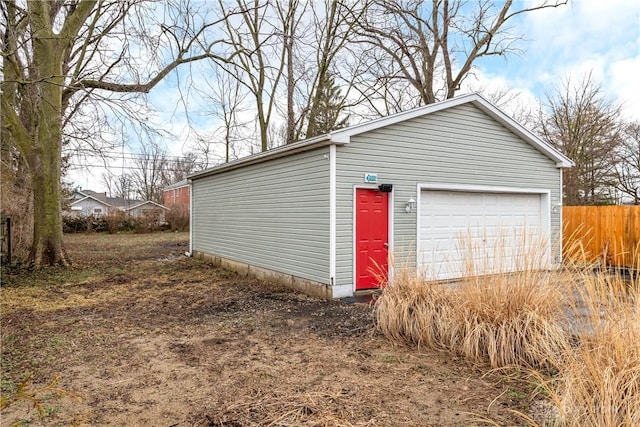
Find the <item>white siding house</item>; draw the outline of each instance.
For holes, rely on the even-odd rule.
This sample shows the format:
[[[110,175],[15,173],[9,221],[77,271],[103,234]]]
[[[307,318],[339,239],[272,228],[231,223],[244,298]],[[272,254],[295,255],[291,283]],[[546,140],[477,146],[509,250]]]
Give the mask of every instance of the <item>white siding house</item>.
[[[453,279],[466,274],[460,240],[466,236],[473,244],[488,245],[500,240],[503,246],[500,257],[494,254],[489,266],[478,274],[517,270],[516,254],[528,249],[526,240],[546,242],[541,267],[560,262],[562,169],[573,165],[570,160],[525,129],[478,94],[470,94],[336,131],[329,134],[281,147],[191,175],[192,192],[190,253],[254,275],[276,279],[307,292],[329,298],[349,296],[358,291],[379,286],[378,277],[389,275],[388,255],[393,255],[395,263],[435,279]]]
[[[130,199],[118,197],[108,197],[106,193],[100,193],[89,190],[77,190],[71,195],[69,208],[63,213],[68,216],[91,217],[103,217],[111,214],[124,213],[133,218],[141,218],[154,219],[161,223],[165,221],[165,213],[171,209],[155,202]]]
[[[165,213],[171,209],[164,206],[154,202],[150,201],[145,201],[124,209],[125,212],[130,216],[134,218],[143,218],[147,219],[154,220],[160,223],[165,223]]]
[[[92,195],[82,194],[73,198],[68,211],[65,212],[66,215],[71,215],[76,216],[87,217],[91,216],[96,217],[102,217],[107,215],[115,208],[110,204]],[[79,193],[80,192],[74,194],[74,196]]]

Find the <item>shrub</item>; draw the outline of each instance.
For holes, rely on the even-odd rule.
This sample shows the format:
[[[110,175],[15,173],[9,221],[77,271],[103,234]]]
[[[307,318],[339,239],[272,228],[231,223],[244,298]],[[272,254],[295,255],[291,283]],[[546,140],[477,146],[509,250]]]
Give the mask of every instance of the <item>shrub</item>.
[[[2,168],[0,166],[0,202],[2,218],[10,217],[12,220],[12,258],[18,261],[27,259],[30,250],[33,237],[33,202],[31,194],[31,182],[26,172],[24,164],[19,165],[3,163],[8,159],[3,158]]]
[[[119,232],[125,231],[129,231],[133,230],[134,226],[131,219],[125,212],[120,211],[110,212],[104,219],[108,233],[113,234]]]
[[[158,220],[157,218],[150,216],[135,218],[128,215],[124,212],[117,212],[101,217],[90,216],[86,217],[74,216],[68,216],[63,218],[63,232],[67,233],[88,232],[107,232],[111,234],[122,232],[147,233],[156,231],[160,231],[168,229],[167,223]]]
[[[89,225],[92,221],[88,218],[80,216],[63,216],[63,233],[74,233],[85,232],[89,230]]]
[[[168,225],[168,229],[172,231],[188,231],[190,223],[190,218],[188,209],[186,209],[179,205],[172,205],[170,211],[165,212],[165,219]]]

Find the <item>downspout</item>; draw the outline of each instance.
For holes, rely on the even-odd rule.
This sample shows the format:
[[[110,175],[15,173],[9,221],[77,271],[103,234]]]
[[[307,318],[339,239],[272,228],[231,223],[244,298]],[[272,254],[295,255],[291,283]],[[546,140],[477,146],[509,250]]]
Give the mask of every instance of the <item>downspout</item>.
[[[563,221],[563,205],[564,207],[563,193],[564,169],[560,167],[560,174],[559,197],[558,203],[559,207],[559,229],[558,233],[559,245],[558,252],[555,257],[557,261],[555,266],[559,268],[562,264],[563,260],[563,230],[564,226]]]
[[[184,254],[190,258],[193,254],[193,193],[192,189],[193,185],[191,180],[188,180],[189,198],[189,250]]]
[[[330,165],[329,170],[330,174],[329,189],[330,226],[329,257],[329,274],[330,278],[329,283],[331,287],[335,286],[336,270],[336,145],[332,143],[329,147],[329,159]]]

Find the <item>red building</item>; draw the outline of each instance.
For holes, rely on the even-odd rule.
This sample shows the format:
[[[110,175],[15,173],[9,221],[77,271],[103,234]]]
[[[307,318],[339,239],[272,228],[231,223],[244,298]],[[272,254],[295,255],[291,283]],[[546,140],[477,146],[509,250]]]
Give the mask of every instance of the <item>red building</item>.
[[[174,212],[182,212],[187,213],[189,212],[190,202],[191,185],[186,179],[168,186],[163,189],[163,205],[169,207]]]

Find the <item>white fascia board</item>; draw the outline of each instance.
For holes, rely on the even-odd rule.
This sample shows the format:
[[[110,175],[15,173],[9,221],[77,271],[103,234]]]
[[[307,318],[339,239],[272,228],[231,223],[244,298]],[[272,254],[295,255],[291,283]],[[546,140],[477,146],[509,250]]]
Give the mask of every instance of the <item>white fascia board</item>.
[[[472,103],[484,112],[523,139],[539,151],[556,162],[556,168],[568,168],[574,166],[573,162],[557,150],[536,136],[496,107],[490,102],[477,93],[470,93],[421,107],[412,110],[373,120],[368,122],[331,132],[329,136],[333,142],[345,144],[350,143],[350,137],[357,135],[421,116],[430,114],[467,103]]]
[[[333,143],[328,133],[327,134],[281,146],[262,152],[237,160],[219,165],[213,167],[187,176],[187,179],[191,182],[195,179],[201,178],[258,163],[290,155],[295,153],[302,152],[329,145]]]
[[[500,110],[480,95],[476,93],[477,97],[473,102],[476,106],[507,128],[529,143],[535,148],[556,162],[556,167],[561,168],[569,168],[575,166],[574,162],[564,155],[559,151],[535,135],[512,118]]]
[[[152,201],[147,201],[143,202],[125,209],[126,210],[132,210],[145,205],[147,204],[151,204],[163,209],[167,210],[171,210],[169,208],[159,204]]]
[[[72,206],[76,204],[86,200],[89,199],[93,200],[107,207],[114,207],[108,203],[98,199],[92,196],[88,195],[83,198],[76,201],[70,203],[70,206]]]

